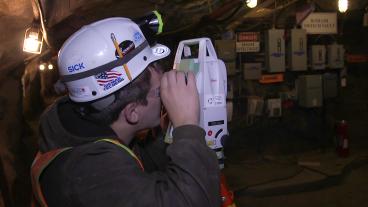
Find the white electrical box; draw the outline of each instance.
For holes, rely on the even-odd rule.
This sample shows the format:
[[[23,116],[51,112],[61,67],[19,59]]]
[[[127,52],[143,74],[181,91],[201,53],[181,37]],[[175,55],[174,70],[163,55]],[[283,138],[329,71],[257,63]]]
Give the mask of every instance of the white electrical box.
[[[306,30],[302,29],[292,29],[290,33],[291,38],[290,42],[288,46],[289,51],[288,52],[288,65],[291,71],[306,71],[307,69],[307,35]]]
[[[311,68],[314,70],[321,70],[326,68],[326,47],[323,45],[312,45],[311,48],[311,53],[310,58]]]
[[[338,68],[343,68],[344,66],[344,59],[345,51],[343,45],[337,44],[331,44],[333,45],[328,45],[327,53],[328,55],[328,67],[333,69]]]
[[[278,98],[267,99],[267,113],[269,117],[281,117],[282,113],[281,104],[281,100],[282,99]]]
[[[265,50],[266,51],[265,58],[266,56],[265,66],[267,71],[272,73],[273,72],[284,72],[285,70],[285,47],[284,34],[284,30],[278,29],[273,29],[266,31]]]
[[[302,75],[304,76],[299,76],[297,84],[298,94],[298,101],[300,106],[308,108],[319,107],[321,107],[323,103],[322,104],[323,97],[322,80],[322,76],[320,75]]]

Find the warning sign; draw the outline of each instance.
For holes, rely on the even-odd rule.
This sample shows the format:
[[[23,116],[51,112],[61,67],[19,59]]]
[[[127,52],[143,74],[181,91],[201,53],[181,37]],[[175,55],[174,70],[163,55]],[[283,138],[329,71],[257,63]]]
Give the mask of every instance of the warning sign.
[[[240,32],[238,33],[237,33],[236,52],[259,52],[260,50],[260,33],[258,32]]]

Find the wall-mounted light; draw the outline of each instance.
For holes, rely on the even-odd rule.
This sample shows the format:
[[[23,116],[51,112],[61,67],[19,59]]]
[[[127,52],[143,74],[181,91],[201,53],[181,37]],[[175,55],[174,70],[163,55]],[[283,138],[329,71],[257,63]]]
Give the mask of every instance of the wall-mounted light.
[[[50,70],[54,69],[54,67],[52,63],[49,63],[48,66],[49,71]]]
[[[247,6],[247,7],[252,8],[256,7],[257,5],[257,0],[246,0],[245,2]]]
[[[44,71],[46,67],[44,63],[41,63],[39,66],[39,70],[42,71]]]
[[[338,8],[341,13],[343,13],[347,11],[348,7],[348,0],[338,0]]]
[[[28,28],[25,33],[23,48],[23,51],[36,54],[40,54],[42,50],[43,41],[43,37],[42,33],[38,27],[33,26],[29,28]]]

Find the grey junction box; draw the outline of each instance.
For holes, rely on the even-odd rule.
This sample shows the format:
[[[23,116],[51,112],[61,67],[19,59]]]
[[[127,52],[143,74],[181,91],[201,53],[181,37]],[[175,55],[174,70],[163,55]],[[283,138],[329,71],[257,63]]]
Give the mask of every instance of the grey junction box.
[[[298,81],[297,87],[298,89],[298,102],[300,106],[310,108],[317,107],[321,107],[322,105],[323,96],[322,91],[322,76],[320,75],[302,75],[304,76],[299,76]]]
[[[288,50],[289,48],[288,55],[288,65],[291,71],[306,71],[307,69],[307,35],[306,30],[302,29],[293,29],[289,32],[291,37],[290,42],[288,45]]]
[[[333,98],[337,96],[338,94],[338,78],[337,74],[333,73],[327,73],[323,75],[323,89],[324,95],[323,93],[324,98]]]
[[[284,72],[285,70],[285,47],[284,34],[284,30],[280,29],[271,29],[266,31],[266,33],[265,38],[266,36],[265,45],[265,53],[266,51],[265,66],[267,71],[272,73],[273,72]]]
[[[260,63],[244,63],[243,66],[243,76],[244,80],[259,80],[261,78],[262,72],[261,73],[262,68],[262,64]]]

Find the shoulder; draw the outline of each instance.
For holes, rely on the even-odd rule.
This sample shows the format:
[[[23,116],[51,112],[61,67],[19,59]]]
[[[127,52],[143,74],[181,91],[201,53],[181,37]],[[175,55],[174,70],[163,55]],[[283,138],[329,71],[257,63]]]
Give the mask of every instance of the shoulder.
[[[132,164],[136,165],[136,161],[131,152],[127,147],[122,147],[110,142],[104,141],[97,141],[99,142],[94,142],[86,144],[73,148],[68,156],[68,160],[66,164],[73,163],[70,167],[76,169],[74,165],[79,165],[84,164],[90,168],[99,168],[103,166],[114,165],[118,163],[128,166]]]
[[[109,189],[122,189],[122,186],[131,185],[128,179],[137,174],[141,174],[142,171],[134,158],[124,149],[112,143],[101,141],[87,144],[73,148],[64,152],[47,167],[41,179],[41,185],[47,199],[63,200],[61,198],[75,202],[74,197],[91,204],[95,202],[95,199],[109,193]],[[59,202],[66,202],[65,200]],[[80,206],[78,203],[76,206]]]

